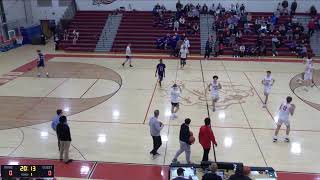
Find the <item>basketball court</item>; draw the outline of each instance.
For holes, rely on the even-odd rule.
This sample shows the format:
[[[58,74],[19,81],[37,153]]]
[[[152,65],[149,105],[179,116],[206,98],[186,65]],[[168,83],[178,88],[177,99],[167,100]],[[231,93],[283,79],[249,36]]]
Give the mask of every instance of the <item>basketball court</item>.
[[[0,153],[3,162],[19,163],[24,158],[30,158],[36,161],[53,161],[59,159],[56,134],[51,128],[51,121],[57,108],[62,108],[68,116],[72,139],[71,158],[75,160],[76,167],[86,173],[78,178],[102,178],[91,172],[103,166],[113,166],[108,163],[151,165],[145,167],[156,168],[164,176],[162,167],[170,164],[179,145],[179,129],[185,118],[191,118],[191,130],[197,135],[205,117],[209,116],[212,121],[212,127],[218,143],[216,150],[217,161],[226,162],[242,162],[248,166],[271,166],[278,171],[312,173],[320,173],[319,158],[320,123],[319,119],[320,101],[320,64],[315,62],[315,87],[306,91],[296,83],[296,79],[305,68],[300,59],[244,59],[221,58],[205,61],[198,57],[191,57],[184,69],[180,70],[178,60],[164,56],[134,55],[133,68],[120,66],[124,58],[120,55],[86,54],[55,54],[50,46],[41,48],[47,56],[50,78],[37,78],[35,68],[36,46],[25,46],[1,55],[0,117]],[[293,96],[293,103],[297,106],[295,114],[291,119],[291,143],[284,143],[284,129],[280,133],[280,140],[275,144],[272,140],[279,106],[287,96]],[[161,155],[154,159],[148,154],[152,147],[152,140],[149,134],[148,120],[157,108],[160,112],[159,120],[166,124],[161,133],[163,144],[159,151]],[[181,104],[177,119],[170,120],[170,101],[169,90],[175,81],[182,87]],[[211,99],[207,87],[214,75],[218,75],[222,88],[216,112],[210,111]],[[267,70],[272,71],[272,76],[276,81],[272,89],[267,108],[262,108],[263,88],[261,81]],[[157,84],[157,79],[154,75],[159,57],[163,57],[166,67],[166,75],[161,89]],[[192,146],[191,161],[199,164],[202,157],[202,148],[197,140]],[[212,151],[209,159],[214,159]],[[185,162],[183,155],[179,161]]]

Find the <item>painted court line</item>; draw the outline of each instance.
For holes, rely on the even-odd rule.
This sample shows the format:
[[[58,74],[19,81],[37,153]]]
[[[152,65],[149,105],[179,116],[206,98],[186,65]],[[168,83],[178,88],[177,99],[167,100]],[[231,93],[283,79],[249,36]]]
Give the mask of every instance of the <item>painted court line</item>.
[[[148,114],[148,113],[150,109],[151,105],[155,92],[156,89],[158,84],[158,80],[157,80],[153,90],[153,92],[149,102],[148,106],[144,119],[143,124],[145,124]]]

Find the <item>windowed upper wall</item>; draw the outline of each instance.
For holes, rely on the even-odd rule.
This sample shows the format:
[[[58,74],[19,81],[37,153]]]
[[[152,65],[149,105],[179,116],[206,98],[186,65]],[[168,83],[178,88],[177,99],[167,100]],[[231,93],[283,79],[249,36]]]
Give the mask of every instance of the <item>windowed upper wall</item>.
[[[99,10],[104,11],[109,10],[113,10],[117,8],[122,7],[128,8],[130,3],[133,9],[145,11],[151,11],[154,5],[158,3],[163,4],[167,7],[166,8],[171,10],[175,10],[175,5],[178,0],[116,0],[112,3],[108,5],[93,5],[93,0],[76,0],[78,8],[81,10]],[[213,3],[217,5],[220,2],[223,7],[229,8],[232,3],[237,3],[241,4],[243,3],[246,7],[247,11],[254,12],[273,12],[276,8],[278,3],[283,1],[281,0],[192,0],[180,0],[182,4],[191,3],[195,4],[199,3],[202,4],[206,3],[209,7]],[[297,12],[306,12],[310,10],[311,5],[315,5],[319,12],[320,10],[320,0],[297,0],[298,5]],[[290,4],[293,0],[288,0]]]

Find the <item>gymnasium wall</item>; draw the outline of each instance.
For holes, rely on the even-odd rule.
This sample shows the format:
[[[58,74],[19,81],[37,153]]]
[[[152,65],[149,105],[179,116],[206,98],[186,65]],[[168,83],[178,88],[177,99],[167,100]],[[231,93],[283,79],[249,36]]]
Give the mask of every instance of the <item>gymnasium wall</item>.
[[[3,0],[4,7],[6,16],[7,18],[7,22],[14,22],[18,21],[22,24],[26,24],[30,25],[35,24],[39,24],[39,20],[54,20],[58,21],[61,18],[65,11],[67,7],[60,7],[59,4],[59,0],[52,0],[52,7],[39,7],[37,3],[37,0]],[[92,0],[87,0],[90,1]]]
[[[92,0],[76,0],[79,9],[82,10],[101,10],[99,11],[112,10],[118,8],[122,6],[126,8],[131,4],[132,8],[138,10],[150,11],[156,3],[165,4],[166,8],[171,10],[175,10],[175,5],[178,0],[118,0],[108,5],[103,5],[99,6],[95,5],[92,5]],[[206,3],[206,4],[211,6],[212,3],[217,4],[220,2],[224,7],[230,7],[230,4],[233,3],[245,4],[248,11],[253,12],[272,12],[276,9],[278,2],[283,2],[279,0],[195,0],[191,1],[185,0],[181,0],[182,5],[188,2],[192,2],[195,4],[199,3],[202,4]],[[307,12],[311,5],[315,5],[319,12],[320,10],[320,0],[297,0],[298,4],[297,12]],[[288,0],[290,5],[293,0]]]

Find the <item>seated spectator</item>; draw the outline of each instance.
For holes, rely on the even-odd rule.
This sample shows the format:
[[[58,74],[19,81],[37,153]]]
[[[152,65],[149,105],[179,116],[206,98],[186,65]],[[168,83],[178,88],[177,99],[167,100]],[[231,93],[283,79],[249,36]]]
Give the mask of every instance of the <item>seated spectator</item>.
[[[242,41],[242,32],[240,31],[239,30],[236,34],[236,42],[238,43]]]
[[[239,51],[239,47],[237,43],[235,43],[232,45],[233,53],[233,57],[237,57],[236,58],[240,56]]]
[[[258,48],[258,55],[260,56],[264,55],[262,56],[265,56],[267,55],[267,51],[265,43],[262,43]]]
[[[204,4],[202,8],[202,12],[203,14],[207,14],[208,12],[208,8],[206,4]]]
[[[235,13],[236,11],[235,5],[232,3],[231,4],[230,11],[231,13]]]
[[[248,34],[251,33],[250,24],[248,22],[244,24],[244,34]]]
[[[260,29],[257,31],[260,33],[267,33],[268,32],[266,23],[262,23]]]
[[[306,44],[303,44],[299,52],[298,53],[298,57],[302,58],[306,57],[307,53],[307,49]]]
[[[182,17],[180,17],[179,22],[181,27],[185,26],[185,19],[182,15]]]
[[[199,12],[201,9],[201,5],[198,3],[196,7],[196,8]]]
[[[199,31],[199,25],[196,23],[194,23],[192,28],[193,30],[193,34],[197,34]]]
[[[192,178],[190,175],[188,179],[186,178],[184,178],[184,171],[186,171],[182,168],[178,168],[177,171],[177,175],[179,176],[173,179],[174,180],[192,180]]]
[[[279,27],[279,31],[281,35],[281,36],[285,36],[286,34],[286,28],[284,24],[281,24]]]
[[[195,19],[199,19],[200,17],[200,12],[197,8],[193,8],[192,13],[192,18]]]
[[[63,38],[64,40],[68,40],[69,34],[67,29],[64,30]]]
[[[246,48],[244,44],[240,45],[239,49],[239,53],[240,57],[244,57],[245,56],[245,52]]]
[[[212,164],[208,167],[208,171],[203,175],[202,180],[222,180],[222,179],[218,174],[217,176],[216,172],[218,168],[218,165],[215,163],[210,163]]]
[[[186,34],[188,35],[192,34],[193,31],[191,23],[189,22],[186,27]]]
[[[275,14],[274,12],[273,15],[271,17],[271,22],[273,25],[277,25],[278,21],[278,18]]]
[[[174,26],[173,30],[175,31],[179,31],[179,21],[177,20],[174,21]]]
[[[291,28],[290,27],[287,31],[286,35],[287,39],[288,40],[292,40],[293,38],[293,32]]]
[[[290,50],[292,53],[296,53],[297,44],[296,41],[292,41],[287,44],[287,45]]]
[[[219,45],[219,55],[223,55],[224,53],[224,45],[225,44],[221,43]]]
[[[251,178],[247,177],[249,176],[244,175],[243,166],[237,166],[235,173],[235,174],[230,176],[229,179],[230,180],[251,180]]]

